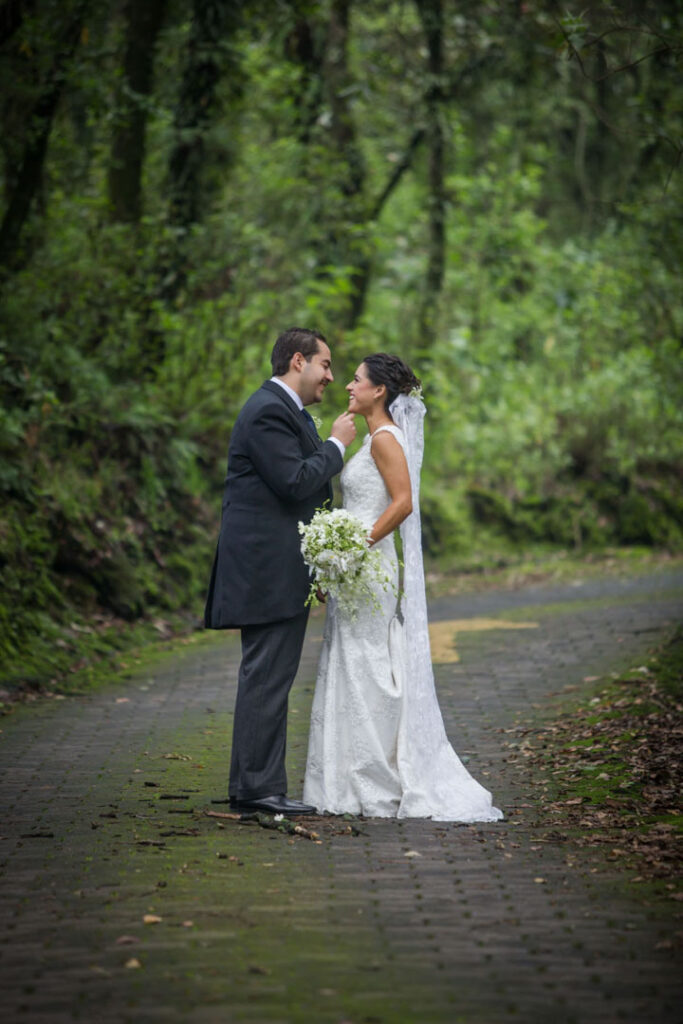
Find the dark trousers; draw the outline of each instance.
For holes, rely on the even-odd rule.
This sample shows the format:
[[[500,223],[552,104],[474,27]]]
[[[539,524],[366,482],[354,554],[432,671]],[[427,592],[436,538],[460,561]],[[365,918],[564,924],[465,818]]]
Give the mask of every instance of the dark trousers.
[[[294,618],[274,623],[241,627],[242,655],[238,678],[238,689],[235,709],[230,774],[229,795],[241,801],[287,792],[285,762],[288,695],[299,665],[309,608]]]

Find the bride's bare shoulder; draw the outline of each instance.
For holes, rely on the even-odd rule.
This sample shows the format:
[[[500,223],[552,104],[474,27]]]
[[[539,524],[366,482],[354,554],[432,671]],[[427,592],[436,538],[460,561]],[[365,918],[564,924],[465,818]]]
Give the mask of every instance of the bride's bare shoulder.
[[[388,424],[380,426],[370,436],[373,447],[377,444],[391,448],[395,444],[401,445],[403,434],[400,428],[394,424]]]
[[[402,434],[399,428],[393,425],[379,428],[371,435],[371,450],[373,457],[385,460],[392,460],[405,461],[403,447],[401,443]]]

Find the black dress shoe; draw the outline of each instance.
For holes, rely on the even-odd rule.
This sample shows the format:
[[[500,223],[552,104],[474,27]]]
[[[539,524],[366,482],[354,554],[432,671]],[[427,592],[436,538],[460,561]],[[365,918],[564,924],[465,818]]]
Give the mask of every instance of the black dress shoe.
[[[241,800],[231,797],[230,804],[231,808],[238,810],[253,811],[263,811],[268,813],[284,815],[288,817],[295,816],[316,815],[317,811],[315,807],[290,798],[283,794],[278,794],[247,800]]]

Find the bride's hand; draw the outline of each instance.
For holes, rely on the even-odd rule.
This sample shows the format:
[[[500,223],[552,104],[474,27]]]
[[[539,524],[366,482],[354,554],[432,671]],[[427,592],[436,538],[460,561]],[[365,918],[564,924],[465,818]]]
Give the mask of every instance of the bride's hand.
[[[318,587],[316,593],[317,600],[321,603],[326,603],[327,592],[323,591],[320,587]]]

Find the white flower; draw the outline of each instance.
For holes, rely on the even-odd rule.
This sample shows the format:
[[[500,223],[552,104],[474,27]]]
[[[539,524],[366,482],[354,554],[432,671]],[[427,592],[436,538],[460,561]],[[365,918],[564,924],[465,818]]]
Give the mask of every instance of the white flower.
[[[385,571],[379,551],[373,550],[368,546],[369,532],[361,521],[344,509],[318,510],[309,524],[298,523],[298,529],[302,537],[301,552],[313,578],[307,604],[318,604],[316,593],[319,588],[334,597],[342,609],[355,617],[361,605],[369,603],[378,608],[376,589],[378,585],[386,589],[394,585]]]
[[[276,822],[280,822],[284,820],[284,814],[275,814],[273,820]]]

